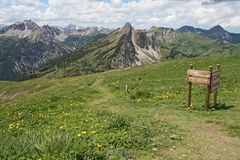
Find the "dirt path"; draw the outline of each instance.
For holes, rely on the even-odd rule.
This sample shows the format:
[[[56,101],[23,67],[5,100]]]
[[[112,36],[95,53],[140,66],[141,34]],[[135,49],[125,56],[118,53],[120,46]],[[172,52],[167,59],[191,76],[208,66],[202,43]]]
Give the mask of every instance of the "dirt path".
[[[105,103],[106,103],[112,99],[116,98],[115,97],[108,88],[104,87],[102,84],[102,79],[97,79],[92,86],[93,87],[99,91],[101,93],[102,97],[97,99],[95,99],[92,101],[88,102],[89,107],[90,106],[103,105]]]
[[[227,135],[223,132],[219,126],[212,124],[207,124],[195,121],[188,123],[187,124],[185,120],[179,120],[182,122],[175,122],[180,125],[187,131],[186,136],[183,142],[184,143],[179,145],[175,148],[170,148],[168,152],[167,151],[167,155],[171,155],[175,159],[185,160],[196,159],[196,160],[200,159],[223,160],[239,160],[240,158],[240,139],[236,137],[231,137]]]

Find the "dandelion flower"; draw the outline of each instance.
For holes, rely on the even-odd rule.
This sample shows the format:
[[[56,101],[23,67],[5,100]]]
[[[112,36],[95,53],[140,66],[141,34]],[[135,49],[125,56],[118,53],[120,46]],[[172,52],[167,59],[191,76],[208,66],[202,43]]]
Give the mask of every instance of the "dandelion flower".
[[[100,148],[103,146],[101,144],[97,144],[97,147]]]
[[[78,132],[77,137],[81,137],[81,133],[79,133]]]
[[[14,126],[14,124],[10,124],[9,127],[9,129],[12,129]]]

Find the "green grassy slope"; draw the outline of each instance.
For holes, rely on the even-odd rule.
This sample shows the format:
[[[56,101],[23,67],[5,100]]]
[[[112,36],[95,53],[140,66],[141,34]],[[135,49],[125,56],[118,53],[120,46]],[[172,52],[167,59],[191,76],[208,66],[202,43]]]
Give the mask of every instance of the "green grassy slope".
[[[203,36],[198,36],[194,34],[190,33],[183,33],[175,32],[171,41],[172,42],[167,42],[166,45],[173,49],[175,49],[179,51],[188,57],[204,56],[219,55],[224,55],[239,54],[240,49],[240,45],[236,44],[226,43],[222,41],[213,40]]]
[[[240,159],[240,153],[240,115],[240,57],[235,55],[230,57],[218,57],[186,59],[136,67],[110,71],[91,75],[67,78],[56,80],[38,79],[22,82],[0,82],[1,105],[0,110],[0,159],[75,159],[162,159]],[[208,112],[203,109],[206,87],[194,85],[193,90],[193,109],[186,108],[187,87],[186,78],[186,71],[190,62],[198,69],[208,69],[209,65],[221,64],[222,72],[221,85],[218,96],[218,106]],[[125,93],[125,85],[128,85],[129,93]],[[15,96],[24,92],[24,96]]]
[[[225,55],[235,55],[239,54],[240,49],[240,45],[239,44],[235,44],[227,43],[223,41],[213,40],[207,37],[194,34],[190,33],[175,32],[175,31],[169,33],[167,38],[164,36],[162,34],[163,30],[161,28],[156,30],[152,30],[148,33],[150,34],[152,33],[161,35],[157,40],[157,45],[161,46],[162,50],[162,59],[170,59],[182,57],[190,57],[188,58],[195,57],[206,56]]]

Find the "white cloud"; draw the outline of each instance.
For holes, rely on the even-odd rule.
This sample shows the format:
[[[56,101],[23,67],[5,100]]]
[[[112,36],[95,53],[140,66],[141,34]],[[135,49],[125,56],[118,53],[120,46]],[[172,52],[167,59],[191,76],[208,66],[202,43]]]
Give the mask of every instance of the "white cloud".
[[[127,21],[133,24],[137,28],[148,28],[154,25],[177,28],[183,25],[192,25],[198,27],[209,28],[215,25],[219,24],[229,29],[238,30],[240,31],[240,19],[239,21],[240,13],[240,2],[236,1],[232,2],[221,0],[221,2],[214,0],[192,0],[188,1],[184,0],[136,0],[127,2],[122,0],[110,0],[106,1],[102,0],[48,0],[48,4],[45,4],[39,0],[13,0],[9,1],[5,0],[0,0],[0,23],[13,23],[16,21],[27,19],[31,19],[41,24],[61,25],[65,25],[69,23],[72,23],[83,26],[95,26],[116,27],[120,27]]]
[[[121,7],[123,4],[122,0],[112,0],[112,5],[115,7]]]

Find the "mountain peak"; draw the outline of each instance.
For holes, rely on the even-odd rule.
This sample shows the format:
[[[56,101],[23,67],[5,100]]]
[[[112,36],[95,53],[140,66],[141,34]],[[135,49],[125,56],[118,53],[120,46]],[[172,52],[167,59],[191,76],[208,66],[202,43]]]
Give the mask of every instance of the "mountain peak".
[[[75,24],[71,23],[66,26],[66,27],[70,26],[77,27]]]
[[[220,25],[217,25],[215,26],[208,31],[211,31],[222,32],[222,31],[226,32],[225,31]]]
[[[12,25],[10,25],[14,28],[12,29],[18,30],[22,30],[26,29],[33,30],[39,28],[39,27],[36,23],[31,20],[23,20],[25,21],[18,22]]]
[[[131,24],[129,22],[125,23],[126,24],[122,27],[125,28],[132,28]]]
[[[77,26],[71,23],[69,24],[68,25],[64,27],[64,31],[67,32],[73,32],[77,30],[79,28]]]
[[[121,29],[121,30],[123,33],[127,33],[131,31],[132,29],[132,27],[130,23],[128,21]]]
[[[34,23],[36,22],[34,22],[30,19],[28,20],[23,20],[23,23],[31,23],[29,24]]]
[[[53,37],[55,37],[55,36],[60,34],[61,32],[61,30],[56,27],[51,26],[47,25],[43,25],[42,29],[43,29],[45,36],[49,35]]]
[[[204,34],[202,33],[206,31],[203,29],[193,27],[193,26],[186,25],[184,26],[183,26],[177,29],[178,32],[189,32],[199,34],[201,34],[199,35]]]

